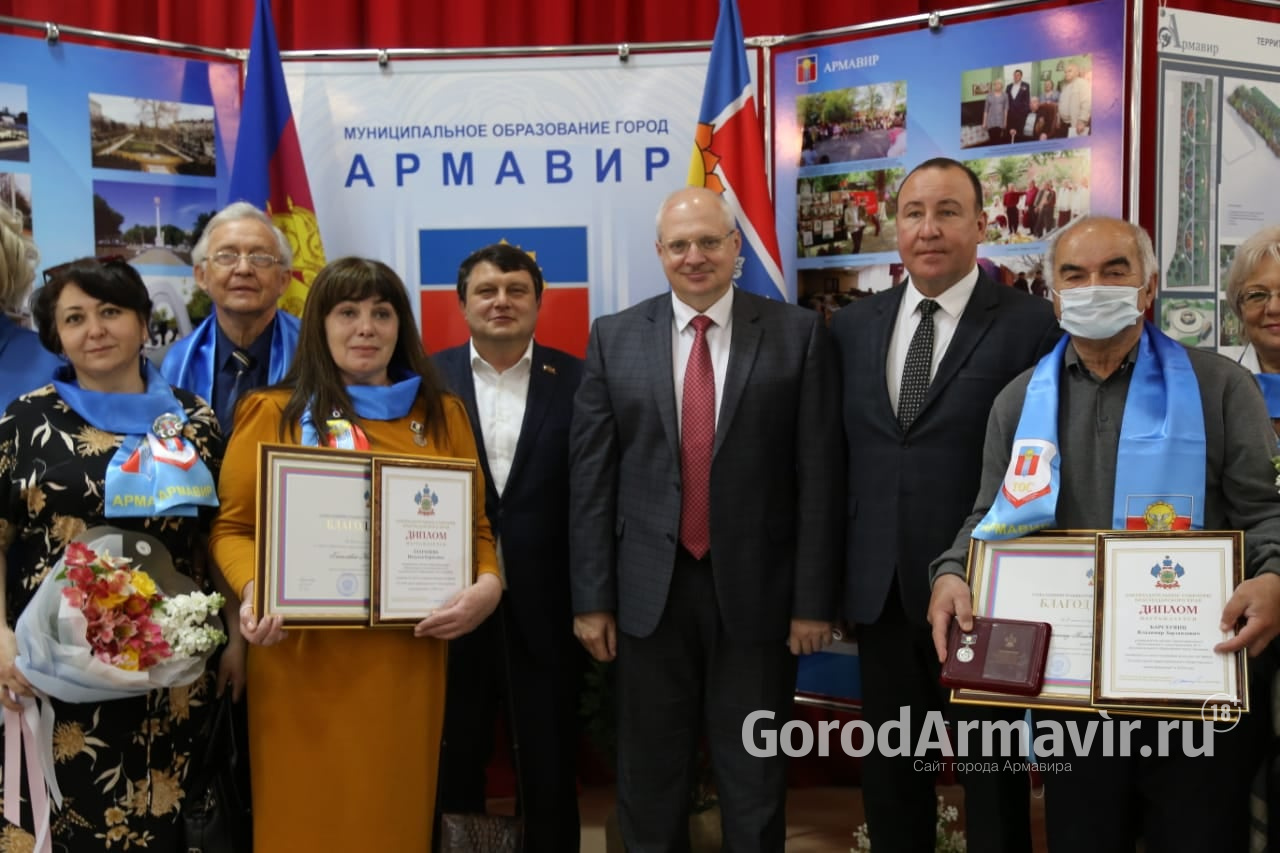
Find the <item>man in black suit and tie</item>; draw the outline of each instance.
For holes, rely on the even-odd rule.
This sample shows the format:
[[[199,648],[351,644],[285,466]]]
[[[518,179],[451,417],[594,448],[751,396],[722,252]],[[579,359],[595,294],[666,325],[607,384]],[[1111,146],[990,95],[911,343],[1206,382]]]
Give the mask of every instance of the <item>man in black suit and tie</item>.
[[[792,703],[798,654],[813,652],[830,642],[838,584],[842,469],[829,461],[841,454],[836,380],[821,315],[732,287],[741,238],[726,200],[706,188],[686,188],[671,195],[659,210],[656,248],[672,290],[594,323],[572,425],[572,580],[576,634],[597,661],[617,658],[618,728],[618,813],[624,842],[631,853],[687,850],[689,805],[696,749],[705,734],[721,805],[725,850],[782,852],[785,838],[785,757],[752,758],[743,746],[743,721],[757,709],[774,713],[771,727],[786,723]]]
[[[1007,128],[1010,132],[1010,141],[1025,141],[1024,130],[1026,119],[1031,110],[1030,103],[1030,88],[1023,80],[1023,74],[1021,70],[1014,70],[1013,75],[1013,82],[1009,84],[1006,90],[1006,95],[1009,103]]]
[[[832,332],[843,370],[843,415],[848,454],[848,494],[844,604],[846,618],[857,626],[865,720],[875,728],[909,710],[913,746],[929,711],[942,711],[947,703],[925,613],[929,602],[929,563],[948,547],[969,513],[978,489],[987,416],[997,392],[1051,348],[1060,334],[1050,303],[991,280],[975,264],[986,226],[980,181],[969,169],[954,160],[938,158],[919,165],[903,181],[898,196],[897,243],[910,280],[906,284],[851,304],[832,319]],[[934,850],[935,805],[934,774],[915,770],[916,756],[888,757],[874,749],[862,762],[863,797],[872,844],[877,852]],[[970,774],[966,780],[966,830],[971,850],[1030,851],[1028,784],[1025,774]],[[1000,713],[981,709],[966,716]]]
[[[544,283],[541,271],[531,255],[509,244],[495,244],[473,252],[461,265],[458,277],[459,304],[471,331],[471,343],[442,351],[435,359],[452,390],[464,400],[475,434],[486,485],[486,512],[496,534],[506,587],[502,606],[474,632],[450,643],[447,703],[437,803],[439,813],[485,811],[485,769],[492,754],[496,711],[505,699],[507,725],[518,745],[516,764],[525,830],[524,851],[554,853],[578,849],[580,829],[576,787],[577,703],[584,659],[573,637],[569,586],[568,441],[574,394],[581,379],[581,361],[566,353],[537,344],[533,339]]]

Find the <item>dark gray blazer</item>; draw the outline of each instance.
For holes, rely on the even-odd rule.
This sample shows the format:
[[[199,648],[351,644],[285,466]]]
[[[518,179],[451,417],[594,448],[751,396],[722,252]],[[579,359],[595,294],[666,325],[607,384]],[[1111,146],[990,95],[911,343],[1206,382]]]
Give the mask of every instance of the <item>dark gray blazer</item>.
[[[711,561],[720,613],[726,630],[741,639],[772,643],[786,640],[791,618],[830,619],[837,614],[843,482],[837,379],[825,330],[817,313],[738,290],[734,295],[730,353],[718,421],[711,477]],[[664,610],[677,549],[681,499],[680,448],[672,363],[673,297],[666,293],[593,323],[582,384],[577,395],[571,433],[571,580],[575,612],[609,611],[617,614],[619,629],[639,638],[651,634]]]
[[[981,473],[983,444],[989,412],[1000,389],[1051,349],[1061,333],[1049,302],[1000,284],[980,272],[977,284],[934,377],[918,417],[904,435],[890,404],[886,380],[888,349],[905,285],[861,299],[836,313],[831,328],[843,375],[843,421],[847,445],[848,483],[844,616],[853,623],[873,623],[879,618],[896,573],[904,609],[913,622],[924,625],[929,595],[929,563],[948,547],[972,509]]]

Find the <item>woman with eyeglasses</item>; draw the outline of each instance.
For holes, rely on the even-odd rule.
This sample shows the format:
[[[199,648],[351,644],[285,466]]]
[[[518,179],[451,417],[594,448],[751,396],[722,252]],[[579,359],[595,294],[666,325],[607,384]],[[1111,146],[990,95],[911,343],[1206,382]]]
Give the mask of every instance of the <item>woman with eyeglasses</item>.
[[[1280,437],[1280,226],[1267,226],[1249,237],[1237,249],[1227,275],[1226,301],[1241,322],[1248,345],[1240,360],[1244,366],[1255,372],[1277,432]]]
[[[42,347],[36,333],[24,327],[22,313],[34,277],[39,255],[33,242],[24,232],[22,215],[0,203],[0,410],[19,395],[47,383],[62,361]]]
[[[501,592],[494,541],[484,510],[484,484],[478,468],[474,483],[474,583],[413,628],[283,630],[280,616],[255,614],[256,500],[258,445],[275,442],[476,460],[477,448],[463,403],[446,391],[424,352],[403,282],[386,264],[358,257],[332,261],[314,279],[307,297],[294,364],[280,385],[250,393],[240,403],[220,486],[221,508],[210,537],[213,557],[232,589],[240,594],[240,632],[249,642],[249,742],[256,850],[430,850],[445,695],[446,641],[470,632],[496,608]]]
[[[31,686],[14,665],[17,648],[12,627],[44,578],[55,567],[70,541],[90,528],[104,525],[150,535],[165,545],[177,570],[212,592],[204,561],[204,535],[216,501],[216,479],[224,446],[210,407],[197,396],[168,385],[140,353],[148,335],[151,301],[141,276],[128,264],[87,258],[58,269],[38,292],[33,309],[42,345],[68,360],[46,384],[15,399],[0,417],[0,574],[5,620],[0,629],[0,699],[7,708],[20,709],[17,697],[31,695]],[[79,705],[54,700],[53,765],[65,801],[52,816],[53,847],[62,850],[140,849],[175,852],[184,849],[179,815],[200,729],[215,691],[215,677],[208,671],[190,686],[153,691],[140,697]],[[5,762],[2,775],[4,802],[22,800],[22,826],[5,823],[0,830],[0,849],[31,849],[33,825],[24,767]],[[150,477],[138,473],[141,458],[149,459]]]

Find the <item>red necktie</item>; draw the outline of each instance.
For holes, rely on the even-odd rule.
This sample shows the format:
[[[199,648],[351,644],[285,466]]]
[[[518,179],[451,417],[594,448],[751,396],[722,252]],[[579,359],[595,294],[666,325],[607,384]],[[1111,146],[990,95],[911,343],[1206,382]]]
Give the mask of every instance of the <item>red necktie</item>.
[[[682,497],[680,529],[680,542],[691,555],[700,560],[710,550],[710,473],[715,434],[715,378],[705,332],[714,322],[706,315],[697,315],[690,321],[696,333],[686,368],[683,387],[681,447]]]

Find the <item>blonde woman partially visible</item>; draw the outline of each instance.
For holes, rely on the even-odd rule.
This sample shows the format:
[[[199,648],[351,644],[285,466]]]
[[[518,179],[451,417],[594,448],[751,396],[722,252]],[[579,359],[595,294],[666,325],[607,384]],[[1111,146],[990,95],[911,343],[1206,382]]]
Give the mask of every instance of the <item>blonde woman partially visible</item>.
[[[1267,226],[1250,236],[1237,249],[1227,275],[1226,298],[1229,308],[1240,318],[1248,345],[1240,360],[1242,365],[1255,372],[1277,432],[1280,437],[1280,226]]]
[[[51,379],[54,371],[62,362],[43,347],[34,331],[24,327],[22,312],[33,281],[39,255],[32,240],[24,234],[23,217],[5,205],[0,204],[0,412],[20,394],[47,384]]]

